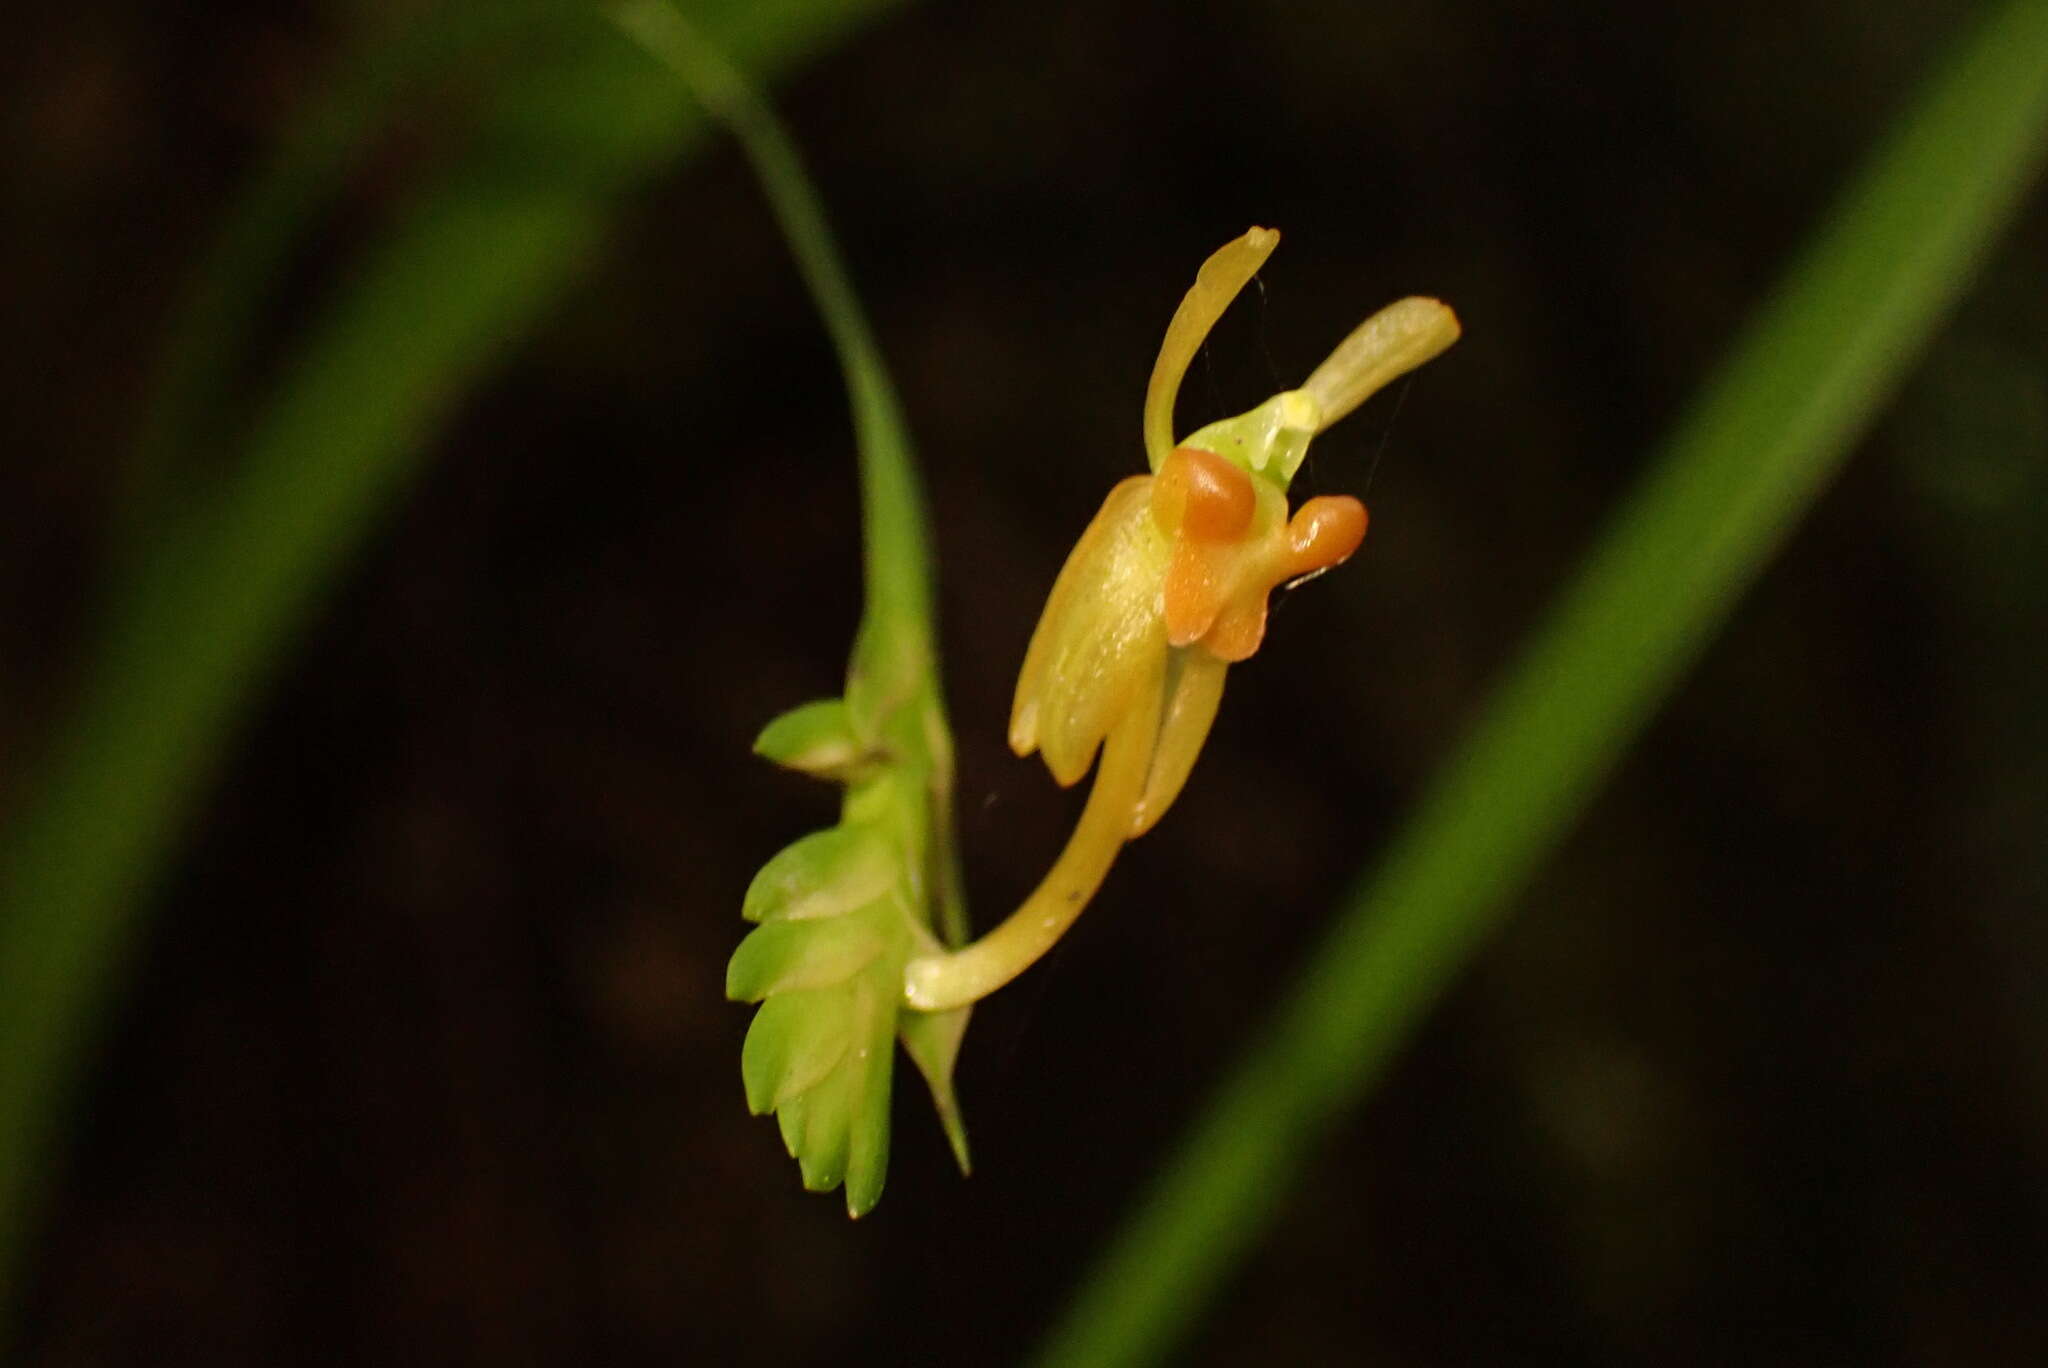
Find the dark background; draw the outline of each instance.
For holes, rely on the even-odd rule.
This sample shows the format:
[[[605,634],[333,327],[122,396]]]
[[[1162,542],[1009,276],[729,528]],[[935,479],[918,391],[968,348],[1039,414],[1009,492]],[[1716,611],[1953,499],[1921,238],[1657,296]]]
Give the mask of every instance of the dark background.
[[[1001,746],[1011,680],[1051,576],[1110,483],[1139,469],[1138,406],[1160,330],[1204,254],[1257,221],[1287,237],[1182,394],[1184,430],[1294,384],[1351,323],[1398,293],[1439,293],[1467,323],[1457,350],[1323,439],[1297,491],[1366,494],[1374,531],[1354,563],[1279,602],[1267,649],[1241,671],[1191,789],[1049,963],[978,1011],[960,1076],[979,1172],[957,1178],[913,1074],[900,1072],[892,1181],[871,1219],[801,1190],[770,1122],[745,1115],[736,1066],[747,1014],[720,997],[746,879],[780,845],[832,819],[833,794],[749,757],[760,723],[838,685],[859,602],[850,434],[833,359],[750,176],[728,144],[634,194],[576,288],[475,396],[292,654],[193,821],[80,1102],[65,1175],[32,1248],[23,1363],[1001,1363],[1029,1347],[1464,725],[1617,496],[1968,6],[1929,0],[1682,7],[1599,3],[916,5],[877,22],[780,89],[910,410],[936,512],[973,905],[990,925],[1054,854],[1077,801]],[[2038,198],[1904,394],[1369,1104],[1323,1150],[1181,1358],[1188,1363],[2028,1364],[2048,1351],[2048,863],[2041,528],[2048,509],[2048,220]],[[0,813],[13,809],[75,682],[149,369],[192,263],[285,120],[361,27],[354,5],[160,7],[84,0],[35,15],[7,61],[7,451],[0,517]],[[310,245],[272,324],[287,335],[402,202],[439,114],[425,101]]]

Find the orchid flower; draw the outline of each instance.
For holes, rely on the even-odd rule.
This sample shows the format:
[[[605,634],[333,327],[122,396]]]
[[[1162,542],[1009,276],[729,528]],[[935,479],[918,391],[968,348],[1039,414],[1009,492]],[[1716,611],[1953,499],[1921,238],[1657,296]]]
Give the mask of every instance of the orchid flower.
[[[1277,231],[1255,227],[1208,258],[1169,325],[1146,392],[1143,431],[1151,470],[1117,483],[1078,542],[1055,582],[1020,671],[1009,726],[1009,745],[1022,757],[1037,751],[1061,786],[1076,784],[1100,754],[1093,789],[1069,843],[1041,884],[1002,925],[963,950],[931,949],[905,965],[905,1002],[921,1012],[969,1005],[1007,983],[1050,949],[1096,893],[1123,844],[1151,829],[1169,809],[1189,777],[1220,705],[1226,669],[1259,649],[1272,589],[1323,572],[1350,557],[1366,535],[1367,509],[1351,496],[1312,497],[1290,513],[1285,493],[1313,438],[1385,385],[1445,351],[1461,332],[1453,311],[1435,299],[1407,297],[1374,314],[1347,336],[1299,389],[1282,392],[1245,414],[1206,426],[1177,444],[1172,437],[1174,403],[1185,372],[1214,324],[1279,243]]]

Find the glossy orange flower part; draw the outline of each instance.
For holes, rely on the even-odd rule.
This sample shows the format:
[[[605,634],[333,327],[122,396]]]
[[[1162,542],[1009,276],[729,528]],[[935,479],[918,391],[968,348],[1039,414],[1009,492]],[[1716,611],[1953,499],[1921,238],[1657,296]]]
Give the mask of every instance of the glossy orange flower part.
[[[1162,608],[1168,643],[1175,647],[1199,646],[1227,664],[1252,656],[1263,639],[1269,594],[1278,585],[1332,568],[1357,550],[1367,529],[1365,505],[1348,495],[1311,498],[1288,520],[1283,494],[1215,453],[1184,446],[1169,453],[1150,491],[1154,520],[1175,545],[1162,589]]]

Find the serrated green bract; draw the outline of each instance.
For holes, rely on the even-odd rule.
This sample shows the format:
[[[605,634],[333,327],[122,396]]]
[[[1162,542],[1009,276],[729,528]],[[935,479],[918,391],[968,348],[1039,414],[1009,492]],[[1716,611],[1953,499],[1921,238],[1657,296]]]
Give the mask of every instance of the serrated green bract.
[[[964,1128],[951,1074],[969,1012],[928,1013],[907,1010],[902,1003],[904,964],[936,944],[932,898],[954,876],[934,861],[951,859],[933,833],[948,786],[929,740],[930,693],[863,690],[863,718],[887,743],[868,750],[873,762],[839,768],[834,777],[846,787],[841,825],[800,838],[771,859],[751,883],[741,913],[757,924],[736,949],[727,969],[727,996],[761,1004],[742,1049],[742,1074],[750,1110],[777,1113],[781,1134],[809,1190],[844,1187],[848,1213],[858,1217],[877,1203],[886,1177],[895,1042],[899,1035],[930,1088],[950,1144],[964,1171],[968,1163]],[[782,728],[789,716],[852,718],[846,708],[811,703],[771,725],[763,735],[796,735],[804,727]],[[852,674],[872,681],[894,673],[858,657]],[[874,640],[865,637],[857,651],[872,652]]]

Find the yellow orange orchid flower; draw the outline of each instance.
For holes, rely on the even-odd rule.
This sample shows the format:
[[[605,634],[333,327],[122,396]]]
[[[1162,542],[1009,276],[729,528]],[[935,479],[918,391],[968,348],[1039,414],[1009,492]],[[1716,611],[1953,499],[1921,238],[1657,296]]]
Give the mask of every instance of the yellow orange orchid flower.
[[[1070,842],[1040,885],[1005,923],[963,950],[926,952],[905,965],[905,1000],[914,1009],[936,1011],[971,1003],[1013,979],[1054,944],[1092,898],[1124,843],[1152,829],[1181,792],[1214,720],[1228,666],[1252,656],[1263,639],[1269,595],[1276,586],[1335,567],[1357,550],[1367,530],[1366,508],[1348,495],[1311,498],[1290,513],[1285,492],[1312,439],[1389,382],[1444,352],[1461,332],[1453,311],[1435,299],[1405,298],[1366,319],[1298,388],[1174,442],[1173,409],[1184,374],[1214,324],[1279,243],[1277,231],[1255,227],[1208,258],[1169,325],[1147,389],[1142,426],[1152,474],[1133,476],[1113,488],[1057,578],[1019,674],[1009,728],[1010,747],[1022,757],[1037,751],[1062,787],[1077,783],[1100,752],[1094,787]]]

